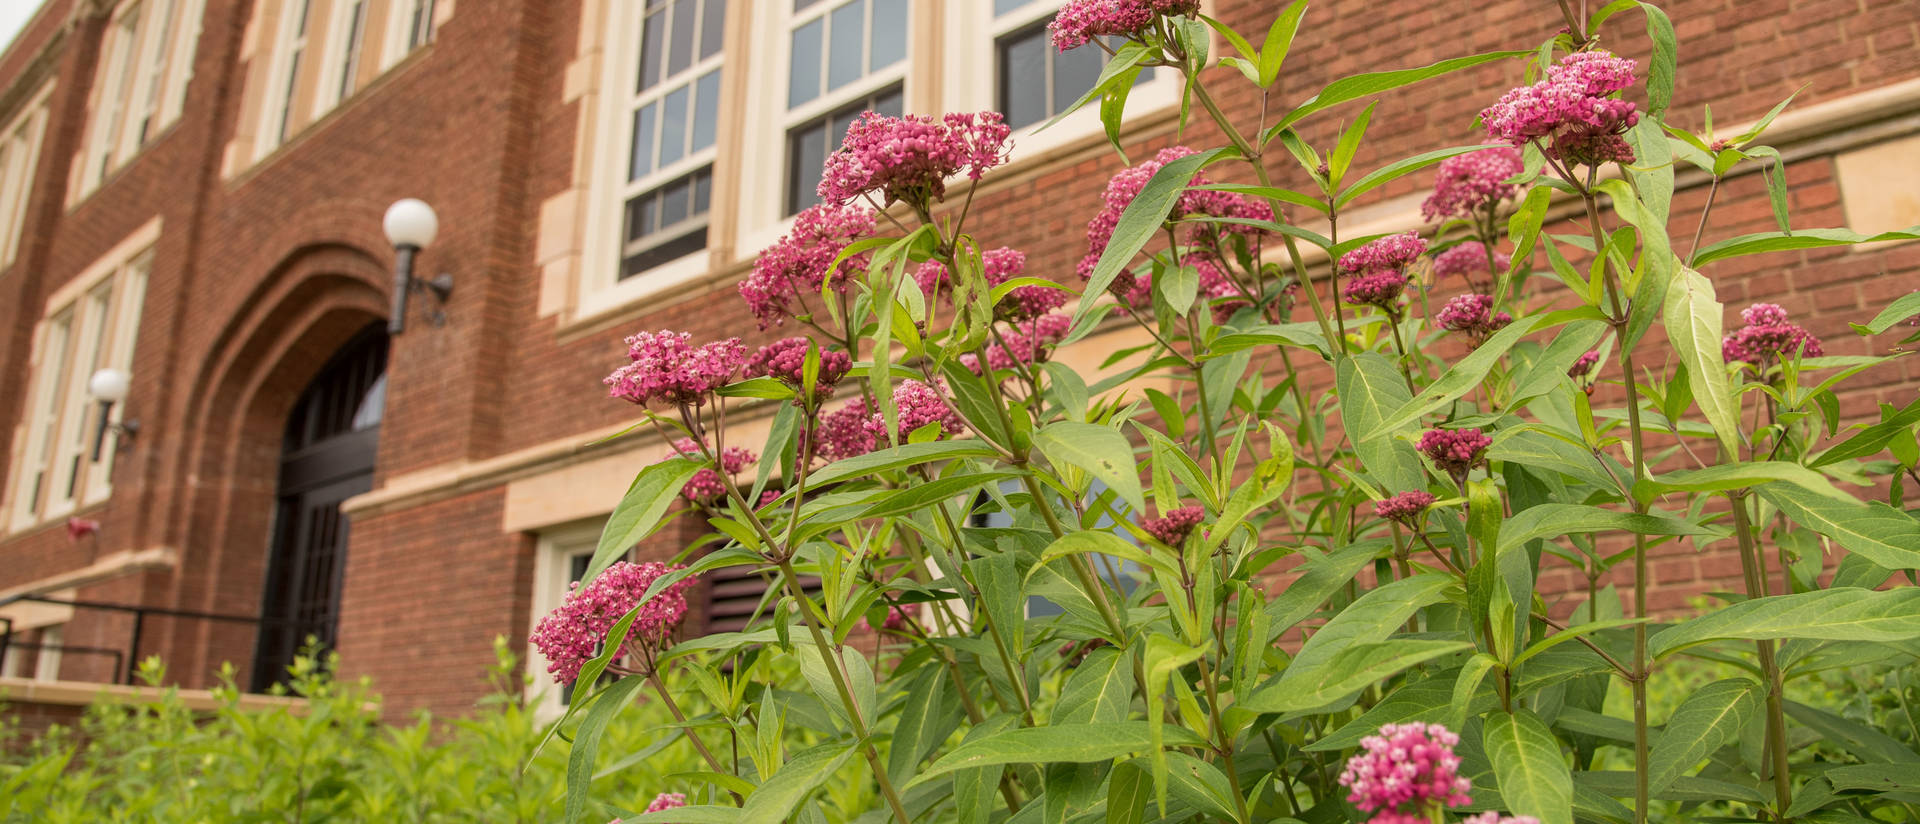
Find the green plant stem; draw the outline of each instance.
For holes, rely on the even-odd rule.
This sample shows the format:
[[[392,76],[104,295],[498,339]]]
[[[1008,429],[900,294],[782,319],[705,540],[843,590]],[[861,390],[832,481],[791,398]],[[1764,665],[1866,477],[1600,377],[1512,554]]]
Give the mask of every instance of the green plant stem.
[[[1411,397],[1419,394],[1411,375],[1411,370],[1408,364],[1410,353],[1405,344],[1398,317],[1396,312],[1387,312],[1387,320],[1395,344],[1396,362]]]
[[[1767,717],[1766,739],[1775,794],[1775,820],[1784,822],[1792,801],[1791,777],[1788,766],[1788,745],[1785,732],[1785,716],[1783,702],[1783,676],[1775,656],[1775,642],[1767,639],[1755,641],[1758,658],[1767,683],[1766,705]],[[1762,557],[1746,507],[1746,490],[1733,490],[1726,493],[1735,523],[1735,532],[1739,544],[1744,575],[1749,597],[1765,597],[1768,593]]]
[[[1711,179],[1710,188],[1692,239],[1687,260],[1690,267],[1694,257],[1698,252],[1705,227],[1716,196],[1720,177],[1716,175]]]
[[[1201,670],[1201,679],[1207,690],[1214,742],[1213,751],[1222,758],[1222,767],[1229,781],[1239,821],[1251,821],[1235,763],[1233,742],[1227,736],[1222,718],[1224,710],[1220,702],[1217,685],[1218,669],[1207,666],[1206,658],[1203,654],[1198,660]],[[1220,665],[1224,669],[1224,659]]]
[[[731,774],[729,770],[723,767],[698,734],[687,722],[686,717],[664,685],[656,669],[645,676],[647,682],[661,699],[675,720],[679,724],[684,735],[716,774]],[[737,806],[743,804],[745,800],[736,792],[728,790]]]

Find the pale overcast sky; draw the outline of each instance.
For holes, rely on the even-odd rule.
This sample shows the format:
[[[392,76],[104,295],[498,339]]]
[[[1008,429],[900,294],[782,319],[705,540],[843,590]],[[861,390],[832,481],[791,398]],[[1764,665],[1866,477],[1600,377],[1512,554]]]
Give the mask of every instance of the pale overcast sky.
[[[40,0],[0,0],[0,45],[0,50],[4,50],[5,45],[10,45],[18,32],[31,18],[41,4]]]

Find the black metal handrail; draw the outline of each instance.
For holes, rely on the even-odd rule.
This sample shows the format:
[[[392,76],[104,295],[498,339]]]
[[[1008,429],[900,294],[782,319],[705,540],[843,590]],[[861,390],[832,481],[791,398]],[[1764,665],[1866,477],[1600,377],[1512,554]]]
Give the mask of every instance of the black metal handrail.
[[[114,669],[119,682],[130,685],[134,683],[139,647],[147,616],[252,624],[257,632],[267,625],[302,625],[308,622],[253,615],[226,614],[72,599],[61,599],[29,594],[22,594],[0,599],[0,608],[14,603],[27,602],[132,614],[134,618],[124,658],[114,651],[117,660]],[[0,668],[4,666],[10,647],[26,647],[27,643],[13,640],[13,620],[0,616],[0,622],[4,622],[4,632],[0,632]],[[77,647],[64,647],[68,649],[93,651],[107,648]]]

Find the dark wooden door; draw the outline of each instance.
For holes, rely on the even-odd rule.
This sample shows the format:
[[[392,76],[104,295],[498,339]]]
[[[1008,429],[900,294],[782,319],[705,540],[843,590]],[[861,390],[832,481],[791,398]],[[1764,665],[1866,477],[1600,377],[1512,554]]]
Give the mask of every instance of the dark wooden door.
[[[334,647],[348,542],[348,521],[339,510],[343,500],[371,490],[386,385],[385,372],[388,344],[383,327],[371,326],[343,348],[308,386],[290,415],[283,445],[273,537],[262,606],[263,624],[255,657],[251,688],[257,691],[287,679],[287,667],[311,640],[322,650]]]

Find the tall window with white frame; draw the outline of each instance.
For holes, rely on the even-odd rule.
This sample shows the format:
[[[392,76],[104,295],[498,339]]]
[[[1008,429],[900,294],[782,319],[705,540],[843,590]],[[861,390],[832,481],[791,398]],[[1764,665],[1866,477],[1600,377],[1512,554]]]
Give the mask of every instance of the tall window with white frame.
[[[19,252],[27,207],[38,162],[40,147],[49,114],[44,89],[0,130],[0,270],[14,262]]]
[[[299,87],[300,68],[304,59],[311,22],[312,0],[289,0],[282,6],[283,41],[282,56],[273,81],[274,97],[268,110],[273,119],[271,129],[271,147],[284,143],[290,134],[294,112],[294,103]]]
[[[81,197],[99,186],[108,174],[131,159],[156,138],[180,112],[198,35],[204,0],[135,0],[115,8],[103,42],[93,95],[93,108],[80,162],[80,176],[74,194]]]
[[[791,215],[819,202],[815,191],[826,156],[839,148],[846,131],[862,112],[870,110],[898,117],[904,109],[904,89],[908,66],[909,0],[790,0],[793,9],[789,27],[789,78],[787,87],[785,213]]]
[[[106,448],[97,462],[92,457],[91,443],[99,424],[100,409],[86,394],[87,381],[96,370],[109,367],[125,370],[130,368],[151,257],[150,250],[109,268],[102,269],[82,291],[63,304],[51,307],[38,331],[27,410],[22,423],[22,445],[12,474],[12,524],[17,528],[66,515],[81,506],[106,499],[114,452]]]
[[[334,44],[327,68],[329,74],[323,81],[315,113],[315,118],[352,95],[356,88],[361,54],[364,47],[364,32],[370,0],[336,0],[333,9],[334,20],[328,42]]]
[[[622,128],[626,150],[625,183],[617,189],[623,216],[618,279],[632,278],[706,249],[712,190],[712,173],[720,105],[726,0],[647,0],[643,3],[620,4],[630,15],[624,30],[640,34],[628,77],[634,78],[632,92],[624,97]]]
[[[1097,43],[1089,43],[1063,53],[1053,47],[1047,26],[1059,3],[1042,0],[993,0],[992,29],[996,75],[995,106],[1005,117],[1007,125],[1016,130],[1039,124],[1063,112],[1094,86],[1108,59],[1108,53]],[[1151,80],[1153,69],[1147,66],[1135,79],[1136,85]],[[1117,47],[1121,41],[1113,37],[1108,46]]]
[[[400,0],[402,12],[395,17],[405,25],[404,51],[410,52],[431,41],[434,33],[434,20],[435,4],[434,0]]]

